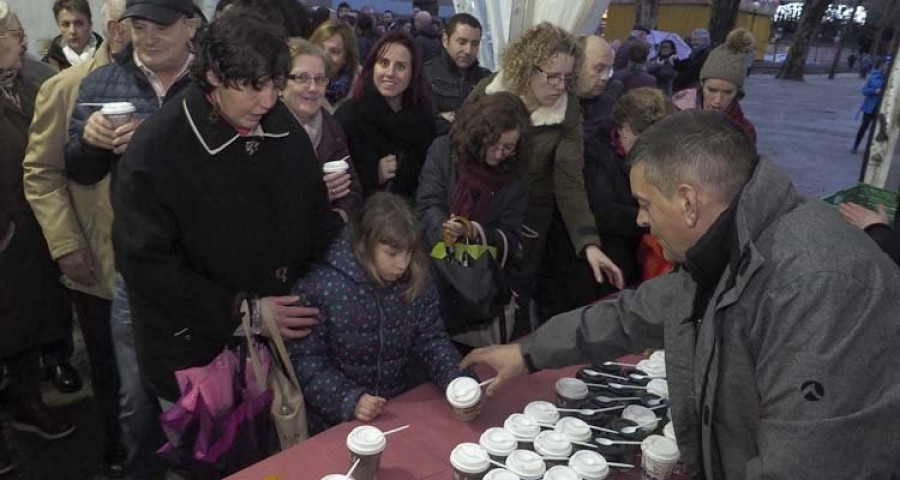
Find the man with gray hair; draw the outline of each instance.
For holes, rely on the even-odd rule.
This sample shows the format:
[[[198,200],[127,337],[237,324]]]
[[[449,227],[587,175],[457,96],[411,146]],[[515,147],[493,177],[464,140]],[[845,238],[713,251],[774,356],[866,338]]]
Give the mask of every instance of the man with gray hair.
[[[640,207],[637,222],[658,236],[666,257],[679,267],[613,299],[555,317],[522,343],[475,350],[461,363],[462,369],[481,362],[497,370],[497,378],[488,388],[488,396],[516,375],[538,369],[612,360],[622,355],[664,346],[672,420],[682,460],[691,478],[735,480],[773,478],[836,479],[859,478],[895,478],[900,447],[900,372],[897,340],[900,336],[900,270],[859,230],[845,223],[825,203],[800,197],[784,172],[760,157],[744,133],[719,112],[688,110],[661,120],[642,135],[629,155],[631,187]]]
[[[111,62],[113,55],[121,51],[130,42],[130,30],[118,22],[125,10],[126,0],[107,0],[102,9],[106,41],[100,44],[94,57],[53,77],[43,84],[36,99],[34,117],[29,130],[29,144],[23,164],[25,194],[46,238],[52,258],[59,264],[64,285],[70,289],[91,364],[92,386],[107,444],[103,450],[104,476],[119,479],[124,475],[125,454],[120,443],[119,410],[119,380],[110,326],[111,301],[113,296],[113,256],[111,240],[112,208],[110,203],[108,178],[92,187],[84,187],[68,180],[64,158],[64,150],[68,135],[69,120],[82,79],[96,69]]]
[[[700,71],[708,56],[711,50],[711,43],[709,31],[705,29],[694,29],[689,37],[691,48],[691,53],[689,57],[683,60],[674,60],[674,68],[678,72],[672,84],[672,91],[676,92],[687,89],[697,87],[699,84]]]
[[[413,17],[414,23],[414,42],[417,46],[422,56],[422,61],[426,62],[441,55],[443,50],[441,39],[441,34],[437,26],[433,22],[432,15],[426,11],[420,11]]]

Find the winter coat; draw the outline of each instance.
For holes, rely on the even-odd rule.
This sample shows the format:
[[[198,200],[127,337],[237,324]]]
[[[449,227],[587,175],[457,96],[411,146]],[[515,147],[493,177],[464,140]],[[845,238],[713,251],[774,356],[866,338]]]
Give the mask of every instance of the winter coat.
[[[442,53],[424,64],[424,73],[432,90],[433,108],[435,112],[436,135],[448,135],[452,124],[439,115],[444,112],[455,112],[459,110],[465,100],[478,83],[492,72],[479,65],[477,59],[467,70],[461,71],[446,51],[442,48]]]
[[[322,113],[322,125],[321,138],[316,149],[316,154],[321,166],[328,162],[340,160],[350,155],[348,141],[340,125],[334,117],[323,108]],[[351,216],[362,204],[363,196],[358,174],[353,166],[353,161],[349,158],[348,163],[350,167],[348,172],[351,176],[351,185],[350,192],[345,196],[332,202],[332,207],[340,209]]]
[[[137,108],[134,117],[138,120],[142,120],[159,111],[162,104],[180,96],[182,89],[190,82],[187,76],[180,78],[169,88],[162,103],[146,76],[134,61],[133,47],[130,45],[113,56],[115,62],[96,69],[85,77],[80,86],[77,104],[91,103],[100,104],[110,102],[130,102]],[[66,171],[71,180],[83,185],[94,185],[112,172],[115,177],[115,164],[120,156],[111,151],[95,147],[83,142],[84,127],[90,115],[100,108],[93,106],[75,105],[69,125],[69,136],[65,151]]]
[[[678,92],[682,90],[698,87],[699,83],[700,70],[705,62],[707,57],[711,51],[712,47],[709,45],[699,48],[693,49],[689,57],[683,60],[674,60],[674,67],[677,73],[672,83],[672,92]]]
[[[49,253],[47,243],[24,195],[22,162],[28,143],[28,127],[34,113],[34,103],[40,84],[36,79],[22,76],[21,72],[14,82],[13,89],[19,96],[21,108],[0,94],[0,190],[0,284],[0,329],[4,333],[0,338],[0,358],[6,358],[48,342],[63,339],[63,328],[72,314],[64,289],[58,280],[59,272]],[[1,243],[12,235],[4,249]]]
[[[693,479],[718,480],[896,478],[900,445],[900,370],[894,368],[900,361],[895,339],[900,338],[900,272],[860,230],[847,224],[827,205],[798,196],[785,173],[763,159],[737,199],[729,261],[702,316],[691,316],[697,284],[684,269],[655,278],[613,300],[555,317],[522,343],[525,359],[539,368],[608,360],[623,354],[664,347],[674,427],[682,460]]]
[[[23,162],[25,194],[41,226],[54,260],[78,250],[87,249],[92,253],[97,281],[93,286],[82,285],[67,277],[60,277],[66,287],[111,301],[113,293],[114,267],[111,234],[113,212],[109,195],[109,176],[92,186],[84,186],[69,181],[65,167],[64,152],[67,139],[69,121],[82,80],[92,71],[111,62],[107,43],[102,43],[93,59],[52,77],[41,88],[37,95],[34,118],[30,127],[28,148]]]
[[[729,117],[733,123],[739,127],[745,132],[752,143],[756,144],[757,138],[757,133],[754,125],[744,114],[738,98],[735,98],[729,106],[723,113]],[[693,108],[702,109],[702,94],[700,88],[683,90],[675,94],[672,99],[673,104],[680,110]]]
[[[72,66],[66,57],[63,51],[63,39],[61,35],[54,38],[51,43],[46,55],[40,60],[43,62],[55,68],[56,70],[61,71],[67,69]],[[93,39],[95,43],[96,52],[100,52],[100,47],[106,44],[101,36],[95,32],[92,32]]]
[[[318,161],[308,137],[281,101],[264,116],[258,128],[246,136],[239,136],[228,122],[218,115],[199,86],[191,85],[183,99],[166,103],[161,111],[147,119],[133,137],[131,145],[121,159],[113,192],[115,215],[113,227],[116,266],[127,284],[140,366],[159,396],[171,401],[179,396],[174,371],[208,364],[231,340],[239,321],[235,311],[243,292],[260,296],[286,295],[294,281],[318,258],[322,256],[344,222],[330,209]]]
[[[351,251],[348,230],[333,244],[324,261],[295,283],[292,293],[303,296],[305,302],[319,309],[319,323],[306,338],[288,342],[288,350],[305,396],[310,427],[313,432],[319,432],[341,422],[351,420],[360,396],[365,393],[390,399],[412,388],[403,372],[411,367],[424,367],[430,379],[443,391],[454,378],[463,374],[458,369],[461,357],[450,341],[440,317],[437,293],[431,284],[410,304],[405,299],[405,284],[396,282],[383,287],[377,286],[359,264]]]
[[[434,123],[430,106],[405,104],[399,112],[394,111],[369,81],[360,99],[351,99],[340,106],[335,114],[349,141],[350,152],[366,197],[379,190],[387,190],[411,198],[415,195],[419,175],[424,162],[427,150],[434,138]],[[390,154],[396,155],[398,163],[397,176],[384,185],[380,185],[378,179],[379,160]]]
[[[648,73],[656,78],[656,87],[665,92],[667,96],[672,96],[672,83],[677,73],[674,66],[674,61],[678,59],[674,56],[664,59],[658,57],[648,62]]]
[[[883,89],[885,85],[885,79],[881,70],[874,70],[869,76],[862,90],[862,93],[865,97],[860,108],[863,113],[870,114],[875,113],[880,96],[879,91]]]
[[[634,88],[646,87],[656,88],[657,84],[656,78],[648,73],[646,64],[638,64],[640,65],[629,64],[626,68],[616,71],[610,81],[618,81],[622,83],[623,87],[622,93],[626,93]]]
[[[896,264],[900,265],[900,215],[896,215],[894,219],[892,226],[880,223],[873,224],[865,229],[866,233],[874,240],[885,253],[887,253]]]
[[[579,99],[583,115],[583,127],[585,142],[588,143],[594,142],[601,138],[606,138],[607,134],[607,125],[616,104],[616,99],[609,93],[605,91],[596,97]]]
[[[419,32],[414,36],[413,41],[420,53],[423,62],[427,62],[442,55],[444,49],[442,44],[441,33],[437,31],[437,27],[433,25],[422,32]]]
[[[571,239],[574,250],[579,256],[588,245],[601,245],[589,207],[582,174],[583,164],[583,144],[582,115],[575,95],[565,93],[554,106],[538,108],[530,114],[532,124],[523,131],[518,149],[519,155],[527,166],[531,179],[529,204],[524,224],[542,235],[547,234],[555,207],[560,211]],[[473,98],[506,90],[502,71],[482,80],[473,92]]]

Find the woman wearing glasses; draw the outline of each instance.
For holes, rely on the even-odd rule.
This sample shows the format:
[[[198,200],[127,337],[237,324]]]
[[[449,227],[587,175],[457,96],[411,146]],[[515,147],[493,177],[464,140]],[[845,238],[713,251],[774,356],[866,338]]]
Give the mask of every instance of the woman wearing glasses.
[[[501,71],[483,80],[473,93],[474,97],[510,91],[522,100],[529,112],[532,125],[524,130],[519,147],[519,155],[531,174],[531,193],[523,228],[523,245],[523,257],[515,269],[512,279],[521,301],[530,297],[554,214],[557,210],[561,215],[575,252],[589,263],[597,282],[609,281],[621,288],[623,281],[621,271],[600,249],[600,239],[589,207],[582,174],[583,160],[583,141],[582,118],[576,95],[569,92],[575,78],[576,64],[580,62],[582,54],[571,34],[552,24],[544,22],[530,29],[508,46],[503,58]],[[519,332],[526,324],[523,318]]]
[[[326,109],[326,93],[331,73],[330,65],[325,53],[318,47],[310,42],[302,39],[294,39],[289,42],[292,58],[292,69],[282,93],[282,100],[307,133],[312,143],[319,161],[323,166],[324,179],[332,208],[346,220],[362,203],[362,192],[350,159],[347,139],[340,125]],[[342,171],[333,164],[325,165],[330,162],[339,162],[343,160],[348,167]]]

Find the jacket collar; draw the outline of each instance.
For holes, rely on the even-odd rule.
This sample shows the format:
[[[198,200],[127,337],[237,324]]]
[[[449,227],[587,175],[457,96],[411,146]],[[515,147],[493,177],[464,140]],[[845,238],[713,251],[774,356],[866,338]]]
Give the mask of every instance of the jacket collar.
[[[568,102],[568,92],[564,92],[553,106],[547,107],[542,106],[533,111],[530,116],[533,126],[537,127],[540,126],[562,124],[565,119]],[[491,94],[509,91],[504,79],[503,71],[501,70],[495,76],[485,89],[485,94]]]
[[[206,97],[206,95],[198,85],[192,84],[181,103],[187,120],[198,141],[211,156],[218,154],[241,137],[229,123],[221,117]],[[280,138],[287,137],[290,133],[290,119],[286,119],[284,115],[273,114],[275,109],[286,108],[277,101],[272,110],[263,117],[259,125],[246,136],[259,137]]]
[[[461,75],[468,79],[476,72],[480,69],[480,65],[478,59],[476,58],[471,66],[464,70],[461,70],[456,64],[445,48],[442,47],[442,52],[441,59],[445,64],[447,69],[450,73],[458,76]]]

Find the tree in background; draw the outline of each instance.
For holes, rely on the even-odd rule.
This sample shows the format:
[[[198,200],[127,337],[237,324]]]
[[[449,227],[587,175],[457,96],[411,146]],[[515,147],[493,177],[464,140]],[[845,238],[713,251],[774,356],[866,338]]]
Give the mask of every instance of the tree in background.
[[[712,45],[717,45],[724,42],[729,32],[734,29],[739,11],[740,0],[713,0],[711,13],[708,28]]]
[[[829,0],[805,0],[801,19],[795,36],[786,59],[775,78],[790,80],[803,81],[805,64],[810,45],[818,30],[829,4]]]
[[[635,12],[635,22],[652,30],[657,28],[659,8],[659,0],[637,0]]]

